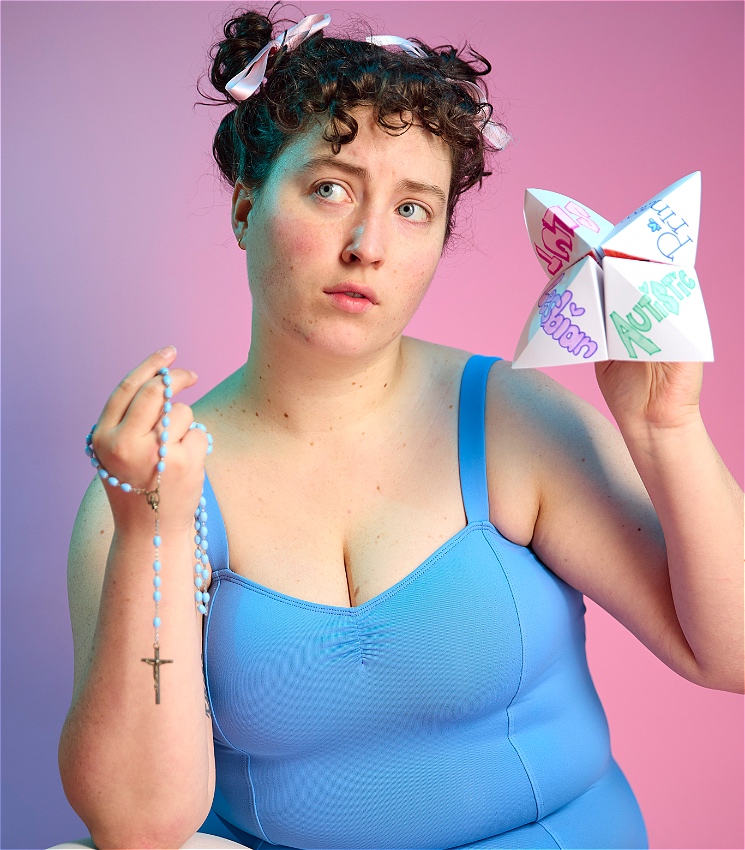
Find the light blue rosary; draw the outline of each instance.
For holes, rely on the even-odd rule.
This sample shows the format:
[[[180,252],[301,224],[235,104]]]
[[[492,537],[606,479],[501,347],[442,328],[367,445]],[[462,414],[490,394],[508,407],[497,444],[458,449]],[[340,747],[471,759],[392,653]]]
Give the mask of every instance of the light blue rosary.
[[[95,424],[87,436],[85,451],[102,481],[113,487],[119,487],[122,491],[145,495],[156,516],[155,523],[153,577],[155,611],[153,621],[154,632],[153,657],[140,660],[152,666],[156,704],[160,704],[160,678],[159,669],[162,664],[173,663],[172,659],[160,659],[159,630],[161,623],[159,612],[159,603],[161,599],[161,563],[159,557],[159,548],[162,542],[159,533],[159,507],[161,476],[166,467],[165,459],[167,455],[168,429],[171,420],[168,415],[173,407],[170,399],[172,395],[171,380],[168,368],[164,367],[157,373],[162,376],[165,399],[161,424],[163,428],[160,435],[159,460],[156,466],[158,475],[155,489],[150,491],[121,482],[102,467],[91,445]],[[195,524],[195,594],[197,609],[202,615],[206,614],[210,595],[206,588],[206,582],[209,577],[208,536],[206,501],[203,491],[194,514]],[[206,433],[208,443],[207,454],[212,453],[213,439],[203,424],[192,422],[188,429],[198,428]]]

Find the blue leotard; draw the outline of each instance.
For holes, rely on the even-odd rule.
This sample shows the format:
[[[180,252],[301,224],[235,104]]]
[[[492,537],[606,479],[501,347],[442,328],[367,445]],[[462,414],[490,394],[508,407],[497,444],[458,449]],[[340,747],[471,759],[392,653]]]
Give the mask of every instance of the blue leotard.
[[[350,850],[477,848],[647,848],[646,831],[635,796],[611,753],[607,721],[586,665],[583,596],[552,573],[530,549],[506,540],[489,521],[484,434],[485,386],[492,358],[472,356],[462,375],[459,417],[459,464],[467,526],[393,587],[355,608],[310,603],[267,588],[230,571],[225,530],[209,480],[205,480],[213,573],[212,599],[204,637],[204,664],[213,717],[217,788],[212,810],[202,829],[254,847]]]

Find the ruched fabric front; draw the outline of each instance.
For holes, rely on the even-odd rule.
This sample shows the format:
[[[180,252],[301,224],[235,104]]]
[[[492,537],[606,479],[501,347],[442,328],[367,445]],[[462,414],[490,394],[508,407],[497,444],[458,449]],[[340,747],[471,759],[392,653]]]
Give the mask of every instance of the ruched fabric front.
[[[209,481],[205,480],[213,575],[212,600],[205,630],[204,663],[213,717],[217,786],[213,808],[202,829],[255,847],[299,850],[400,850],[462,848],[647,848],[643,819],[631,789],[611,753],[606,719],[586,665],[583,596],[552,573],[531,550],[506,540],[489,521],[484,442],[484,403],[487,374],[495,358],[471,356],[462,377],[459,418],[459,453],[462,490],[468,525],[393,587],[353,609],[302,601],[267,588],[231,572],[224,526]]]

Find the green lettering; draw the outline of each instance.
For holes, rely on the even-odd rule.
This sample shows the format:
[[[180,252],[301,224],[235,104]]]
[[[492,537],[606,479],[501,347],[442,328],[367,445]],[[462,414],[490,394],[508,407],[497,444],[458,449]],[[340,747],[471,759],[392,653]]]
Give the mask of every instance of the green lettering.
[[[681,283],[688,289],[683,289],[681,286],[681,290],[686,296],[690,293],[686,290],[693,290],[696,285],[696,279],[692,277],[690,278],[686,276],[685,272],[682,269],[678,271],[678,273]]]
[[[648,331],[652,328],[651,320],[648,315],[644,312],[644,308],[650,301],[649,296],[643,296],[639,303],[634,306],[633,311],[627,314],[627,323],[639,331]],[[641,321],[637,320],[633,313],[637,313]],[[647,303],[644,304],[645,298]]]
[[[679,315],[679,302],[680,298],[672,287],[672,283],[675,279],[675,273],[669,273],[660,281],[652,281],[651,285],[653,293],[662,303],[667,311],[676,315]]]
[[[616,312],[612,311],[610,315],[614,325],[630,357],[634,359],[638,356],[634,347],[635,344],[649,355],[655,354],[661,350],[652,340],[644,336],[634,327]],[[648,327],[651,327],[651,321],[647,318],[649,323]]]

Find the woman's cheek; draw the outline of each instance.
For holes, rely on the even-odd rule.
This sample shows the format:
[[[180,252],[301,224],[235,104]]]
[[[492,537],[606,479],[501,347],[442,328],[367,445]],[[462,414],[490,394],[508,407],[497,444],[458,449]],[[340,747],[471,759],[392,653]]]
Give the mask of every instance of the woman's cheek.
[[[298,264],[302,267],[306,259],[314,255],[317,257],[323,238],[323,231],[321,227],[310,227],[308,223],[297,218],[285,215],[274,218],[272,229],[274,239],[279,249],[277,255],[287,257],[287,262],[293,265]]]

